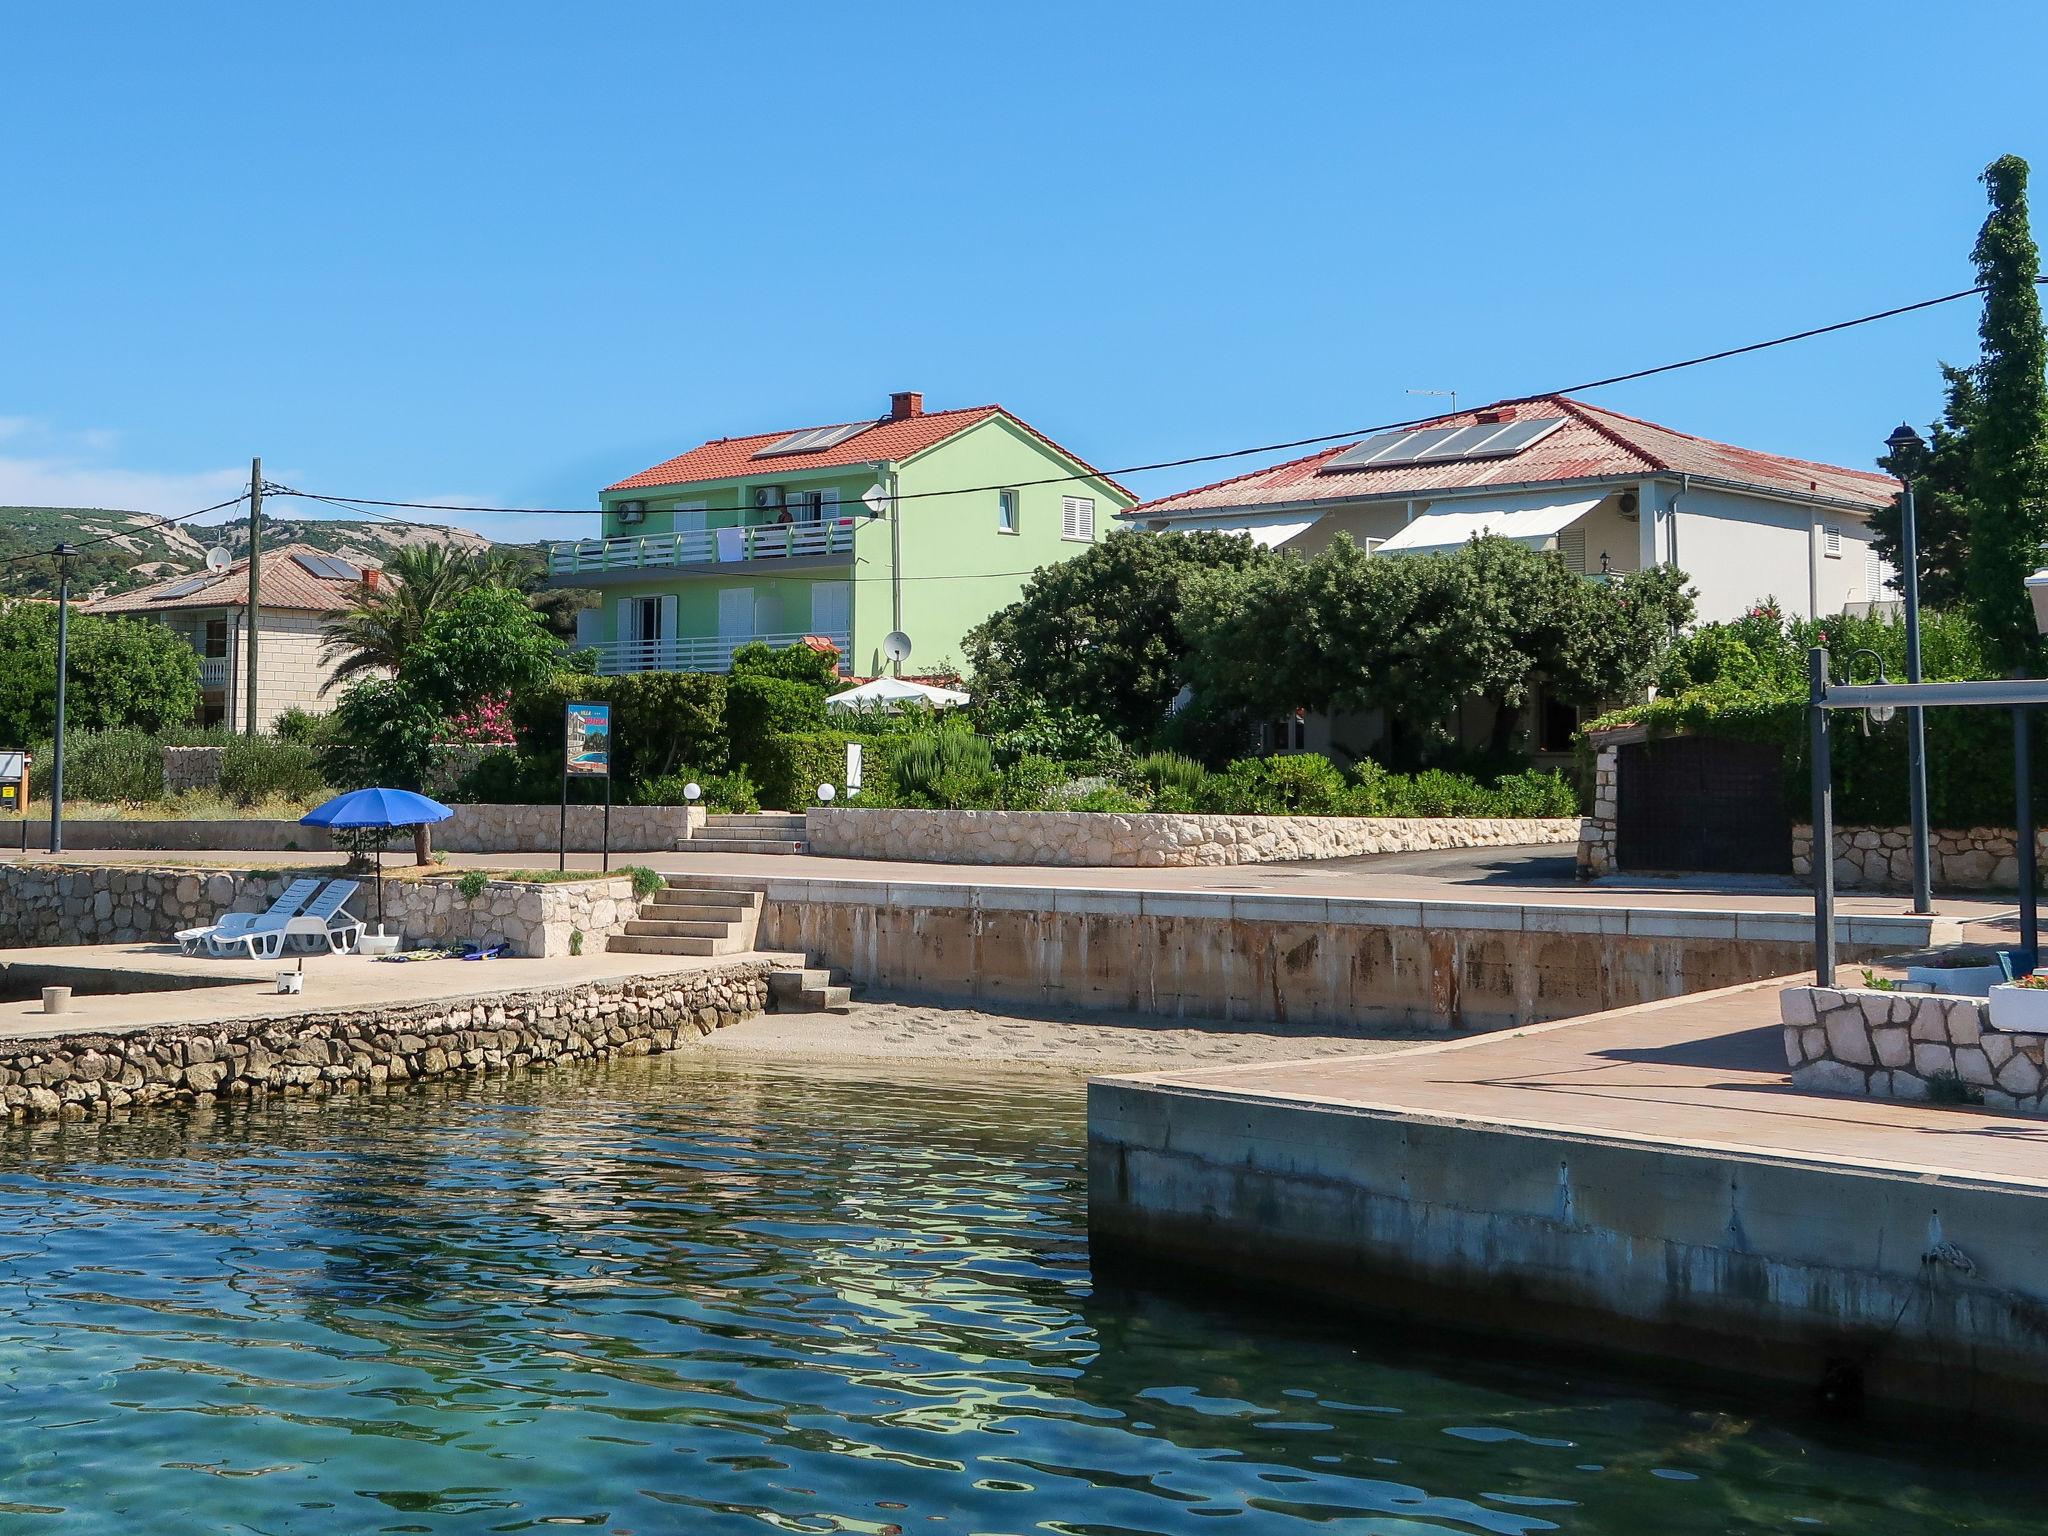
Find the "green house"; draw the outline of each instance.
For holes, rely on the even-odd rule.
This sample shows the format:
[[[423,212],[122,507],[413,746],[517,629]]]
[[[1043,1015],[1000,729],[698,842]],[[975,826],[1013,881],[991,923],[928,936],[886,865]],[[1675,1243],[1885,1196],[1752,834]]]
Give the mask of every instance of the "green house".
[[[1076,554],[1108,531],[1136,497],[998,405],[926,412],[920,394],[904,392],[881,418],[711,441],[612,485],[602,493],[603,537],[552,546],[549,573],[557,582],[601,590],[604,603],[585,614],[579,641],[596,649],[600,671],[725,671],[735,647],[756,640],[783,647],[815,636],[837,646],[849,675],[922,674],[959,670],[963,634],[1018,595],[1033,570]],[[895,666],[884,645],[893,632],[909,637],[909,659]]]

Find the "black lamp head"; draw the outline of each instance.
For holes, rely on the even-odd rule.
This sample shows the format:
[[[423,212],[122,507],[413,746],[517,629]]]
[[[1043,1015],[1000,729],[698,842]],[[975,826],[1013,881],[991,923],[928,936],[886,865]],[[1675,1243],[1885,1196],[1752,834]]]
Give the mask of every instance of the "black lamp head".
[[[1893,455],[1903,455],[1924,449],[1925,443],[1918,433],[1910,424],[1902,423],[1886,438],[1886,444]]]

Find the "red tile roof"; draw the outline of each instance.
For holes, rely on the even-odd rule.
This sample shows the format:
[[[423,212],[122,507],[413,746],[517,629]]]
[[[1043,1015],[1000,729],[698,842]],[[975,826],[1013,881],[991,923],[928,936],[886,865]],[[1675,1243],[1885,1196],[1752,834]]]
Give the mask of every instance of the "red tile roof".
[[[1353,444],[1339,444],[1306,457],[1141,504],[1121,515],[1133,518],[1222,511],[1251,507],[1438,493],[1494,486],[1684,474],[1732,485],[1817,498],[1869,510],[1891,504],[1899,484],[1886,475],[1779,456],[1704,439],[1559,395],[1509,403],[1517,419],[1562,417],[1564,425],[1521,452],[1506,458],[1344,470],[1325,467]],[[1429,426],[1471,425],[1481,412],[1510,408],[1493,405],[1435,419]]]
[[[286,545],[263,553],[259,601],[264,608],[332,613],[349,607],[356,593],[356,582],[317,576],[294,558],[298,553],[324,554],[306,545]],[[247,602],[247,558],[235,562],[199,588],[178,597],[165,597],[166,591],[207,576],[202,572],[173,576],[132,591],[101,598],[83,606],[85,610],[99,615],[239,607]]]
[[[1072,463],[1122,492],[1126,489],[998,404],[926,412],[902,419],[883,417],[849,439],[817,452],[759,459],[753,456],[762,449],[808,427],[796,427],[745,436],[716,439],[606,487],[612,492],[850,466],[902,461],[993,417],[1001,416]]]

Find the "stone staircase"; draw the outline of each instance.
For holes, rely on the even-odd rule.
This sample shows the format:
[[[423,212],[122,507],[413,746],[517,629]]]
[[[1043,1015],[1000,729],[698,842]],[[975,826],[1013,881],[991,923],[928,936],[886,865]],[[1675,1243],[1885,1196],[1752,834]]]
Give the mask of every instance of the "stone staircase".
[[[706,956],[740,953],[754,948],[763,892],[690,885],[671,881],[642,904],[638,917],[628,921],[624,933],[609,936],[606,947],[609,952],[646,953]]]
[[[770,996],[779,1010],[794,1012],[846,1012],[851,1006],[851,986],[834,981],[831,971],[812,967],[787,967],[771,971],[769,977]]]
[[[803,851],[806,826],[805,813],[768,812],[753,814],[715,814],[707,816],[704,826],[696,831],[689,841],[692,851],[742,853],[795,854]]]

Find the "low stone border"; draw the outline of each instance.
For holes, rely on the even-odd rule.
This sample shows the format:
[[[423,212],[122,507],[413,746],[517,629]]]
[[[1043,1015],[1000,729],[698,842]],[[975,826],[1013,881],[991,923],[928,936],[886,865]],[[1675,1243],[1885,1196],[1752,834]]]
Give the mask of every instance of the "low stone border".
[[[2017,835],[2012,828],[1981,827],[1965,829],[1932,829],[1930,836],[1930,869],[1935,887],[1963,890],[2017,890]],[[1911,829],[1899,827],[1837,827],[1835,834],[1835,882],[1839,889],[1902,891],[1911,890]],[[1795,825],[1792,830],[1793,872],[1800,877],[1811,877],[1812,830],[1809,825]],[[2048,869],[2048,828],[2036,834],[2037,856]]]
[[[180,931],[213,922],[224,913],[263,911],[293,878],[334,871],[294,870],[249,872],[151,867],[11,864],[0,867],[0,943],[11,947],[166,942]],[[502,938],[512,954],[535,958],[568,956],[577,930],[593,954],[638,913],[630,876],[546,884],[490,880],[473,902],[463,897],[452,879],[386,880],[384,890],[386,920],[411,946]],[[349,910],[374,925],[376,908],[375,876],[366,874]]]
[[[0,1042],[0,1105],[9,1121],[92,1117],[128,1107],[262,1098],[274,1093],[321,1097],[413,1081],[665,1052],[762,1011],[768,1000],[767,967],[757,961],[710,970],[392,1008],[326,1011],[118,1034],[90,1033]]]
[[[67,851],[136,850],[232,850],[241,852],[336,851],[334,839],[324,830],[293,821],[255,818],[90,820],[65,819],[64,832]],[[451,807],[455,815],[431,828],[434,847],[452,853],[554,853],[563,834],[559,805],[464,804]],[[703,827],[706,813],[700,806],[613,806],[609,844],[613,850],[674,851],[691,846],[691,838]],[[603,845],[603,806],[570,805],[566,831],[569,852],[598,852]],[[27,852],[48,851],[46,822],[8,829],[10,836],[27,836]],[[400,829],[385,846],[409,852],[412,847],[411,829]]]
[[[1926,1100],[1942,1091],[1962,1101],[1961,1088],[1988,1107],[2028,1114],[2048,1114],[2043,1064],[2048,1035],[1992,1029],[1986,1000],[1896,991],[1794,987],[1780,994],[1784,1044],[1794,1086],[1804,1091]]]
[[[807,814],[807,850],[815,855],[949,863],[1086,867],[1170,867],[1215,866],[1332,858],[1362,854],[1527,844],[1570,844],[1580,835],[1578,818],[1375,818],[1296,816],[1235,816],[1163,813],[960,811],[813,807]]]

